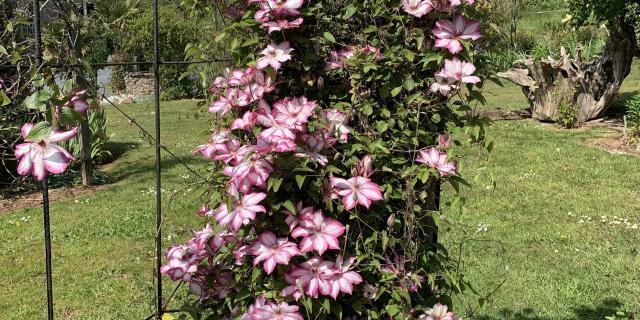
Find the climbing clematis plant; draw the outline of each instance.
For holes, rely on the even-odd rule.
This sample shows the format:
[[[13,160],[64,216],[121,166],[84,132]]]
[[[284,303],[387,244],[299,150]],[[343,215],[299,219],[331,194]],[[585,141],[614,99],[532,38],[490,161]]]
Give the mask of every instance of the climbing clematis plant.
[[[37,90],[23,102],[28,109],[34,109],[44,120],[37,123],[29,122],[23,124],[20,131],[23,143],[16,145],[14,153],[19,162],[17,169],[18,174],[25,176],[31,176],[40,182],[52,174],[60,174],[66,171],[70,162],[76,159],[70,153],[58,144],[71,139],[75,137],[78,131],[77,125],[82,119],[91,106],[87,98],[87,91],[74,91],[70,89],[74,83],[67,81],[62,89],[57,85],[49,84],[49,88],[38,88],[42,85],[42,80],[34,82]]]
[[[194,206],[194,217],[203,225],[186,244],[176,244],[168,250],[162,273],[176,282],[185,282],[197,303],[186,308],[197,318],[231,319],[459,319],[451,310],[451,295],[467,286],[443,247],[435,241],[439,223],[443,223],[441,207],[461,202],[455,193],[465,182],[458,171],[457,158],[450,146],[461,144],[450,133],[466,133],[467,141],[487,145],[491,142],[482,135],[486,122],[467,112],[471,104],[481,100],[482,68],[474,65],[473,41],[481,37],[481,23],[465,17],[474,0],[338,0],[238,0],[219,3],[222,16],[229,17],[224,29],[212,38],[231,47],[235,64],[213,79],[210,89],[211,136],[208,143],[195,147],[194,154],[212,162],[204,203]],[[439,201],[442,184],[451,184],[449,200]],[[242,8],[243,16],[226,14]]]

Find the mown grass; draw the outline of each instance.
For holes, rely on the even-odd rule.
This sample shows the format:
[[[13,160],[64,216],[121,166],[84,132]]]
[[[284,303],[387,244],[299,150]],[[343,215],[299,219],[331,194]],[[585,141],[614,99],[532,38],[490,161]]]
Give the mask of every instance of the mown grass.
[[[155,216],[154,147],[142,138],[139,130],[112,109],[108,109],[109,132],[116,134],[112,139],[116,147],[127,151],[108,171],[120,182],[102,191],[75,199],[56,203],[51,206],[51,215],[54,261],[53,265],[56,313],[59,319],[143,319],[154,312],[154,244]],[[44,259],[41,209],[31,209],[0,216],[0,279],[3,284],[0,288],[0,319],[43,319],[45,315]],[[194,175],[165,153],[163,157],[163,180],[165,200],[165,243],[169,244],[168,236],[174,238],[184,236],[189,228],[197,225],[196,211],[200,203],[197,199],[196,186],[186,186],[198,180]],[[206,118],[194,119],[195,103],[191,101],[176,101],[162,104],[163,143],[192,166],[200,171],[206,163],[189,156],[190,149],[206,140],[203,134],[207,127]],[[131,105],[122,107],[148,130],[153,132],[153,108],[149,105]],[[185,187],[193,190],[178,193],[168,207],[169,195],[174,191]],[[173,286],[167,285],[167,296]],[[28,217],[28,223],[19,220]]]
[[[603,319],[619,310],[639,313],[640,307],[640,229],[629,229],[611,222],[627,219],[630,224],[640,224],[640,158],[611,153],[588,145],[588,139],[619,134],[607,129],[563,130],[531,120],[496,122],[489,130],[488,135],[496,144],[487,164],[473,149],[457,150],[463,155],[462,172],[472,177],[482,166],[495,177],[496,189],[492,188],[487,174],[473,189],[464,192],[468,199],[465,213],[448,212],[455,223],[451,233],[445,234],[443,242],[455,253],[463,243],[461,259],[464,272],[480,294],[467,293],[456,297],[457,308],[462,309],[474,319],[488,320],[507,319],[547,320],[558,319]],[[488,101],[486,108],[521,109],[528,106],[519,87],[505,81],[504,88],[488,82],[483,91]],[[640,93],[640,63],[635,61],[631,74],[623,84],[620,96],[612,109],[613,113],[624,112],[624,101]],[[479,298],[487,298],[481,308]]]
[[[456,253],[457,244],[464,243],[462,255],[463,270],[479,292],[479,296],[469,293],[457,297],[457,307],[471,313],[478,305],[477,299],[496,291],[488,297],[486,305],[475,312],[473,319],[602,319],[618,310],[640,311],[640,229],[630,229],[609,222],[626,218],[630,224],[640,224],[640,174],[637,170],[640,159],[611,153],[588,146],[586,140],[607,133],[605,128],[580,131],[557,130],[549,126],[528,120],[513,122],[498,122],[490,129],[489,134],[496,143],[486,170],[494,175],[497,183],[495,190],[484,180],[465,193],[469,198],[466,211],[461,215],[450,211],[450,217],[457,223],[452,233],[444,236],[443,243]],[[466,156],[462,162],[463,173],[474,174],[483,161],[479,161],[472,150],[461,150]],[[485,233],[479,225],[488,228]]]

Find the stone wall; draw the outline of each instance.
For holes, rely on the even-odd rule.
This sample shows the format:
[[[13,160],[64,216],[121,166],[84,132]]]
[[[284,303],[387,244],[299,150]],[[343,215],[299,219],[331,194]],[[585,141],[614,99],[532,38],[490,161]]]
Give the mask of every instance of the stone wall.
[[[131,72],[124,75],[124,79],[127,93],[136,97],[141,96],[147,96],[153,94],[154,84],[154,80],[153,73],[149,72]]]

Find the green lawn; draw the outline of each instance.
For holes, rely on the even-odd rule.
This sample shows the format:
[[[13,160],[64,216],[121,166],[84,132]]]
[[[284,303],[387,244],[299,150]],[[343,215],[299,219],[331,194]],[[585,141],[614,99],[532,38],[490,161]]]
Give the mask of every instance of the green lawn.
[[[640,311],[640,230],[609,223],[616,217],[640,225],[640,159],[611,153],[586,146],[585,139],[611,133],[603,128],[578,131],[559,130],[528,120],[496,123],[488,132],[496,143],[488,167],[498,183],[495,191],[487,187],[489,182],[479,182],[476,188],[465,192],[469,198],[466,213],[445,212],[454,222],[453,231],[443,235],[443,243],[456,253],[459,242],[464,242],[461,266],[480,294],[488,294],[505,281],[471,319],[600,319],[616,310]],[[142,319],[153,313],[154,285],[154,149],[126,119],[111,109],[107,109],[115,146],[127,152],[108,170],[119,182],[105,190],[52,205],[56,312],[60,319]],[[0,216],[0,282],[0,308],[3,319],[43,319],[45,307],[43,245],[40,209],[31,209]],[[164,154],[163,178],[166,200],[164,241],[167,245],[189,235],[189,229],[199,226],[195,213],[200,204],[197,186],[187,185],[199,181],[177,162]],[[163,143],[197,169],[202,170],[206,163],[189,155],[192,148],[206,140],[207,120],[193,118],[196,104],[192,101],[163,102]],[[492,106],[523,108],[526,104],[517,87],[486,87],[485,92]],[[153,114],[151,105],[132,105],[123,107],[149,130],[153,130]],[[465,314],[475,309],[479,296],[469,293],[456,297],[456,309]],[[473,174],[481,162],[475,150],[458,150],[466,156],[462,164],[463,173]],[[625,85],[624,92],[634,92],[640,82],[640,72],[636,72]],[[169,194],[185,187],[168,206]],[[167,284],[166,295],[172,291],[172,284]]]
[[[475,188],[465,193],[469,198],[466,212],[461,215],[450,211],[449,216],[456,222],[452,233],[444,235],[443,243],[456,253],[458,243],[464,243],[462,258],[463,270],[482,295],[466,294],[457,298],[457,307],[469,313],[477,306],[477,299],[491,292],[505,280],[503,285],[490,297],[486,306],[478,311],[472,319],[602,319],[618,310],[640,311],[640,229],[630,229],[640,224],[640,159],[628,156],[615,155],[585,145],[585,140],[607,133],[604,129],[581,131],[555,130],[546,125],[525,121],[496,123],[489,132],[496,145],[487,168],[497,179],[496,190],[489,188],[489,181],[478,183]],[[468,155],[463,162],[463,172],[473,173],[475,168],[483,163],[473,152],[461,150]],[[612,222],[628,219],[629,226]],[[479,225],[486,226],[486,231],[480,230]]]
[[[154,148],[141,138],[140,132],[122,116],[109,108],[110,133],[114,133],[113,141],[121,148],[128,149],[109,171],[120,182],[106,190],[72,200],[53,204],[51,217],[54,252],[54,281],[56,312],[59,319],[143,319],[153,313],[154,290],[154,242],[155,216]],[[33,209],[0,216],[0,283],[0,307],[2,319],[43,319],[45,315],[44,264],[41,209]],[[206,118],[194,119],[195,104],[192,100],[163,103],[163,122],[164,144],[179,155],[191,166],[202,169],[204,162],[189,156],[190,150],[203,141],[207,124]],[[188,227],[199,225],[195,213],[200,204],[196,190],[179,193],[165,212],[165,243],[169,244],[168,237],[186,236]],[[165,154],[163,158],[163,182],[167,201],[170,193],[197,181],[186,169]],[[149,105],[132,105],[122,107],[149,131],[153,132],[153,108]],[[29,216],[28,222],[22,221],[18,227],[16,221]],[[172,288],[169,284],[167,296]]]

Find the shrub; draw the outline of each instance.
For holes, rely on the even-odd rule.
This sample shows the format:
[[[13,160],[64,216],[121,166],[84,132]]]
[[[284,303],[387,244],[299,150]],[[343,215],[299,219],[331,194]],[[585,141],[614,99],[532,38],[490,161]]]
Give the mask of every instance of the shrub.
[[[90,109],[86,114],[89,125],[91,149],[91,159],[93,164],[102,164],[112,160],[112,153],[107,149],[108,145],[109,137],[107,133],[107,121],[104,109],[100,108],[98,109]],[[60,144],[66,149],[77,159],[80,159],[81,151],[79,140],[79,136],[77,136],[67,142]]]
[[[626,128],[625,139],[627,144],[632,145],[637,145],[640,141],[640,96],[636,96],[626,101]]]
[[[443,247],[436,243],[436,229],[446,221],[440,215],[440,206],[460,204],[457,194],[451,203],[439,203],[441,183],[450,183],[456,191],[464,183],[448,148],[452,142],[446,132],[467,130],[470,142],[483,141],[488,149],[492,143],[484,137],[485,120],[465,116],[471,102],[484,100],[475,85],[481,81],[471,60],[475,57],[471,41],[479,36],[476,23],[454,13],[463,12],[470,6],[449,7],[441,1],[435,11],[427,1],[354,0],[282,1],[260,0],[247,7],[245,1],[232,1],[227,28],[211,38],[228,44],[236,66],[216,78],[210,88],[214,129],[210,141],[194,150],[213,162],[203,205],[199,212],[205,227],[186,243],[171,247],[161,271],[175,281],[185,282],[199,303],[189,307],[195,318],[292,319],[405,319],[431,316],[457,318],[439,303],[451,304],[451,295],[468,286]],[[454,22],[466,29],[463,44],[444,29]]]
[[[567,103],[565,101],[561,101],[558,110],[559,116],[558,114],[557,122],[564,127],[570,129],[576,127],[577,113],[576,115],[577,110],[573,104]]]

